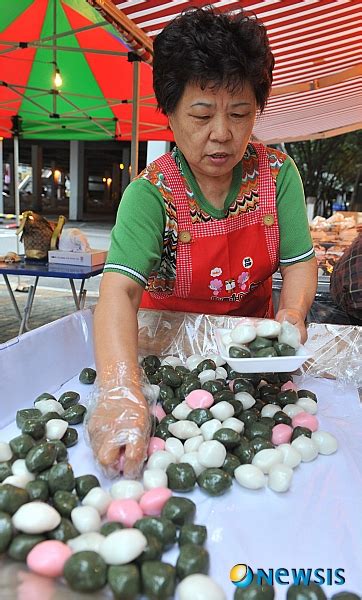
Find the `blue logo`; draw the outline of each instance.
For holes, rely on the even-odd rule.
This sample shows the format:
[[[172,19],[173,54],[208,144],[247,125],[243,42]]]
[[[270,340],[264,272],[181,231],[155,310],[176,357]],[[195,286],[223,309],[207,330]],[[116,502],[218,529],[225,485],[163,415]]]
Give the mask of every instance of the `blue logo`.
[[[260,586],[264,584],[271,585],[303,585],[307,586],[311,583],[319,585],[343,585],[346,581],[343,568],[332,569],[330,568],[318,568],[314,569],[310,568],[295,568],[289,569],[285,568],[271,569],[266,569],[258,568],[255,573],[247,564],[240,563],[233,566],[229,575],[231,581],[237,588],[246,588],[253,582]]]
[[[235,586],[239,588],[244,588],[248,587],[253,580],[253,576],[254,576],[253,572],[251,568],[245,564],[236,564],[230,571],[230,579]]]

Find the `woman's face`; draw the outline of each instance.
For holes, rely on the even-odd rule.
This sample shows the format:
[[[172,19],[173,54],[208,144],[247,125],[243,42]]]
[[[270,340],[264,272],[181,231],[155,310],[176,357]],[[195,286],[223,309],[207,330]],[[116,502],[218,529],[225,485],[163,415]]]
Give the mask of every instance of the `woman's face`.
[[[230,174],[235,165],[241,160],[251,135],[256,115],[257,108],[255,96],[251,86],[247,82],[242,88],[231,94],[224,88],[213,89],[209,87],[203,90],[199,85],[189,83],[185,88],[184,92],[174,112],[169,115],[169,122],[175,138],[176,143],[184,155],[191,169],[196,177],[224,177]]]

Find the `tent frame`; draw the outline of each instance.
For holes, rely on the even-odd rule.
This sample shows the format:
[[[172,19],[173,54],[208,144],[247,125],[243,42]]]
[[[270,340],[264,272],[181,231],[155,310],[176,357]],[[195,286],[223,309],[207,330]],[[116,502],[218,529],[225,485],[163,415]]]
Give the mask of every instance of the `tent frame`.
[[[105,19],[115,27],[134,49],[142,59],[152,64],[153,50],[153,46],[152,39],[122,11],[122,8],[116,7],[111,0],[84,0],[92,6],[95,6]],[[271,92],[271,97],[275,97],[302,93],[329,87],[342,83],[348,80],[356,79],[362,75],[362,64],[360,63],[351,67],[338,70],[331,74],[315,78],[302,83],[290,83],[283,85],[273,85]],[[361,120],[355,120],[357,121],[348,125],[343,125],[329,130],[299,135],[294,138],[288,136],[287,141],[300,141],[310,139],[320,139],[337,135],[351,131],[358,130],[361,126]],[[269,137],[267,143],[275,143],[280,141],[280,138],[274,140]],[[288,10],[287,6],[284,10]]]
[[[143,100],[150,100],[151,96],[140,97],[140,56],[135,52],[119,52],[90,48],[81,48],[58,45],[56,41],[77,33],[91,30],[106,25],[112,30],[113,26],[104,21],[76,29],[58,33],[56,29],[57,17],[57,1],[53,2],[53,35],[31,41],[11,41],[1,40],[1,45],[9,46],[0,51],[0,56],[20,49],[31,48],[53,50],[53,60],[48,63],[54,65],[54,74],[57,68],[57,51],[89,53],[94,53],[102,55],[127,56],[133,67],[133,90],[132,99],[121,99],[103,98],[91,95],[77,94],[70,92],[63,92],[54,87],[50,89],[40,88],[4,81],[0,81],[0,86],[8,88],[19,97],[28,101],[44,114],[44,121],[34,121],[34,128],[26,130],[28,135],[42,133],[48,133],[56,128],[56,123],[65,118],[74,122],[73,132],[88,133],[85,124],[91,122],[99,128],[102,137],[106,134],[109,138],[118,139],[122,137],[120,120],[116,118],[101,118],[92,117],[87,111],[108,108],[121,104],[132,104],[131,176],[135,176],[138,172],[139,120],[139,108]],[[12,116],[12,128],[7,132],[13,136],[14,152],[14,171],[15,183],[14,187],[16,224],[20,224],[20,201],[18,180],[19,158],[19,138],[21,134],[21,116]],[[99,103],[86,109],[77,105],[71,98],[93,99]],[[57,112],[57,100],[60,96],[72,108],[70,112],[61,114]],[[49,94],[52,98],[52,111],[49,111],[35,100]],[[13,115],[12,106],[15,100],[0,102],[0,108],[7,110]],[[165,129],[158,125],[154,126],[150,123],[146,123],[149,132]],[[130,43],[121,35],[122,42]],[[19,242],[17,237],[17,251],[19,254]],[[35,114],[28,110],[22,113]]]
[[[105,134],[111,139],[122,139],[122,122],[116,118],[99,118],[90,116],[87,111],[113,107],[122,104],[132,104],[131,171],[134,175],[138,173],[138,154],[139,132],[140,126],[147,126],[147,133],[167,130],[167,126],[163,127],[157,124],[139,122],[139,112],[140,106],[156,107],[150,101],[154,96],[140,96],[140,73],[139,60],[148,61],[144,50],[140,51],[136,48],[128,52],[116,52],[92,48],[79,48],[57,45],[57,40],[82,32],[105,26],[117,31],[120,38],[129,46],[131,41],[124,34],[124,29],[120,30],[106,20],[72,30],[56,32],[56,18],[57,2],[53,3],[53,35],[30,41],[11,41],[1,40],[1,45],[9,46],[0,51],[0,56],[22,48],[41,48],[53,51],[53,61],[48,61],[54,65],[54,71],[57,66],[57,51],[91,53],[103,55],[126,56],[133,65],[133,88],[132,99],[107,98],[61,91],[54,87],[50,89],[40,88],[0,80],[0,85],[9,88],[16,94],[29,102],[44,113],[44,122],[40,121],[34,122],[35,127],[27,129],[26,134],[30,136],[41,132],[48,133],[58,128],[56,122],[60,119],[79,121],[76,127],[72,127],[72,132],[87,133],[86,123],[92,122],[100,129],[99,135]],[[126,16],[125,18],[134,36],[139,34],[140,42],[148,48],[152,43],[147,36],[135,26]],[[51,95],[53,100],[53,111],[48,111],[35,100],[45,95]],[[99,101],[97,105],[85,109],[79,106],[73,101],[75,97]],[[57,110],[57,100],[60,96],[73,109],[69,112],[60,114]],[[0,102],[0,108],[7,110],[12,114],[11,105],[15,100]],[[90,2],[92,6],[99,10],[98,4]],[[14,135],[14,131],[7,129],[8,133]],[[31,114],[29,109],[22,114]],[[127,119],[123,123],[130,123]]]

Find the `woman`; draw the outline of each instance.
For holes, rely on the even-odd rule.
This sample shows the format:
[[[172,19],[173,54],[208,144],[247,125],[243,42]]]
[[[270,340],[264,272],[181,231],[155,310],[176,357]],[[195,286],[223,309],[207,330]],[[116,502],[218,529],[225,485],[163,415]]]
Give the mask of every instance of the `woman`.
[[[257,114],[263,112],[271,87],[274,61],[263,25],[242,13],[231,16],[206,8],[186,12],[169,24],[154,41],[154,87],[159,108],[167,115],[176,143],[175,150],[152,163],[129,185],[120,204],[95,315],[95,344],[98,381],[102,391],[89,426],[91,440],[96,456],[107,469],[116,472],[121,444],[126,446],[125,473],[131,475],[138,472],[145,457],[149,430],[148,406],[139,389],[137,352],[137,310],[141,307],[213,314],[272,316],[271,291],[271,276],[280,266],[283,277],[283,285],[276,320],[289,320],[300,329],[303,341],[306,337],[304,322],[316,291],[316,267],[306,214],[302,185],[295,166],[285,154],[256,143],[249,143]]]

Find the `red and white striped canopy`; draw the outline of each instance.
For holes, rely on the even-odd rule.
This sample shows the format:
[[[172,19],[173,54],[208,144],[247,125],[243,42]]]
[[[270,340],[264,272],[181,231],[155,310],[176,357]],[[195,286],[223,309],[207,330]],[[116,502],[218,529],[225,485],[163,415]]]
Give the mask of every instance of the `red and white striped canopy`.
[[[360,128],[362,120],[361,91],[362,73],[361,0],[268,0],[262,1],[214,0],[213,5],[223,11],[238,11],[241,7],[248,12],[256,14],[266,27],[276,62],[272,93],[267,108],[255,126],[255,136],[268,143],[326,137]],[[168,22],[183,10],[191,6],[203,6],[210,3],[200,0],[174,0],[87,0],[120,30],[127,31],[127,39],[145,60],[152,61],[152,40]]]

